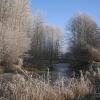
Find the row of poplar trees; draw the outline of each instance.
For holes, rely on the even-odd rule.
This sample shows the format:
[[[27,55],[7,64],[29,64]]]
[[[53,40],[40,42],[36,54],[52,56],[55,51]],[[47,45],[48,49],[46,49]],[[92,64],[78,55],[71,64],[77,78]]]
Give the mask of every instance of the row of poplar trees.
[[[57,58],[59,51],[59,39],[61,31],[60,28],[57,27],[49,24],[45,22],[43,18],[41,13],[39,13],[39,12],[34,15],[32,13],[30,7],[30,1],[28,0],[0,0],[0,65],[10,65],[10,66],[16,63],[18,59],[19,58],[23,58],[24,56],[24,55],[28,54],[28,58],[32,58],[30,62],[37,62],[41,59],[43,59],[48,60],[51,65],[52,63],[52,59],[57,59]]]

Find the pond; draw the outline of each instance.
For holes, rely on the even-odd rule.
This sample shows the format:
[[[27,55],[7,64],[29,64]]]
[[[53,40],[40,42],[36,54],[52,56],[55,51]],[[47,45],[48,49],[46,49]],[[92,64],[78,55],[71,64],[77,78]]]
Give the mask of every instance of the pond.
[[[67,76],[70,72],[71,74],[72,69],[71,71],[71,67],[70,64],[66,63],[57,63],[59,64],[54,64],[53,67],[53,71],[54,71],[66,74]]]
[[[40,77],[47,79],[49,78],[54,81],[62,78],[63,77],[67,78],[71,76],[72,72],[70,65],[71,64],[65,63],[56,63],[58,64],[53,64],[53,71],[49,72],[41,71],[43,72],[38,72],[34,73],[36,72],[32,73],[32,77],[36,78],[38,77],[42,78]]]

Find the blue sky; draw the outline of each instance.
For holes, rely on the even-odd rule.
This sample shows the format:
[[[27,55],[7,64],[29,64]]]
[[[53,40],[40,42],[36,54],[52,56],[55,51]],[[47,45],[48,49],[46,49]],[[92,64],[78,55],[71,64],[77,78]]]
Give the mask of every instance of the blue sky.
[[[67,24],[69,19],[77,12],[79,11],[84,12],[88,14],[100,25],[100,0],[31,0],[32,4],[31,7],[32,5],[32,10],[33,14],[36,10],[40,10],[42,11],[44,15],[44,19],[48,22],[52,24],[54,24],[58,26],[59,26],[64,29],[66,24]]]

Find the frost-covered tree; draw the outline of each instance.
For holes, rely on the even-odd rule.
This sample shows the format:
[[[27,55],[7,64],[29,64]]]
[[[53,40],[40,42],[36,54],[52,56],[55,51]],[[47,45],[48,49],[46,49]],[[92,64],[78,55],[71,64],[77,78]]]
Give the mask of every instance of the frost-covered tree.
[[[100,58],[100,57],[97,56],[99,53],[98,54],[100,47],[100,32],[98,31],[98,27],[96,23],[91,17],[84,13],[78,13],[74,16],[73,16],[69,24],[69,31],[72,35],[72,39],[70,40],[71,44],[70,42],[71,47],[70,45],[71,48],[70,49],[72,53],[75,60],[75,62],[76,64],[81,66],[86,63],[86,64],[92,62],[94,60],[96,60],[96,57],[99,58]]]
[[[27,44],[28,42],[27,43],[28,38],[27,40],[27,35],[32,29],[32,19],[30,11],[29,0],[0,0],[0,63],[7,64],[5,63],[10,64],[15,63],[19,56],[22,56],[23,54],[27,49]]]
[[[33,33],[31,41],[31,49],[30,51],[31,57],[34,59],[31,61],[36,62],[37,62],[41,60],[48,60],[50,65],[51,61],[52,60],[53,60],[57,58],[59,50],[59,42],[60,38],[59,36],[61,32],[59,28],[55,26],[49,25],[49,24],[44,22],[43,18],[40,12],[38,13],[36,13],[34,17],[33,28]]]

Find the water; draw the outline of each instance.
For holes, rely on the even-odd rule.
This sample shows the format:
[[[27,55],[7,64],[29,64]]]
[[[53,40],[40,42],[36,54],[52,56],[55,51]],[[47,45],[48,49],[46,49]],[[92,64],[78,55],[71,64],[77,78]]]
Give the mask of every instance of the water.
[[[64,74],[68,76],[71,72],[71,69],[70,64],[66,63],[57,63],[59,64],[54,64],[53,67],[53,71],[59,72]]]
[[[62,78],[68,78],[70,76],[72,71],[71,71],[70,65],[68,63],[58,63],[58,64],[55,64],[53,65],[53,71],[52,72],[44,72],[43,70],[42,72],[38,72],[38,73],[37,72],[36,73],[32,73],[32,77],[34,77],[34,78],[41,78],[42,77],[43,79],[47,79],[50,78],[52,81],[61,80]],[[48,74],[49,74],[49,75]],[[49,76],[49,77],[48,76]]]

